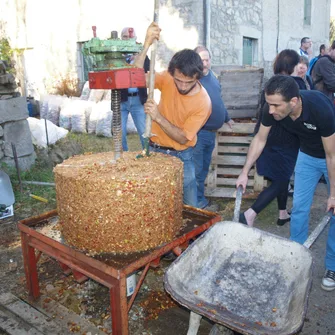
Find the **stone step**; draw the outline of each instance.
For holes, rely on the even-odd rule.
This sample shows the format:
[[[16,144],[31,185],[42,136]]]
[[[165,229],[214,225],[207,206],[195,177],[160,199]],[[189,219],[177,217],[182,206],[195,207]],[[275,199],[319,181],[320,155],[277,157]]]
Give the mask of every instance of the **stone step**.
[[[92,324],[75,313],[69,310],[55,301],[43,296],[35,302],[29,304],[10,293],[0,294],[0,330],[4,330],[11,335],[72,335],[75,333],[97,335],[106,335],[101,331]]]

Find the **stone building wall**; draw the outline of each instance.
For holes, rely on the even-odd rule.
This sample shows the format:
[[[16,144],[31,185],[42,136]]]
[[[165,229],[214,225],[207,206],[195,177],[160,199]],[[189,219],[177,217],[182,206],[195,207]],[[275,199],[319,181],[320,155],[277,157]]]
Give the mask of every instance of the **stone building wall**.
[[[204,44],[204,8],[202,1],[194,0],[160,0],[161,6],[167,10],[163,10],[162,15],[159,21],[162,26],[162,43],[159,43],[158,53],[159,63],[161,68],[166,69],[170,60],[175,53],[175,52],[185,48],[193,49],[200,44]],[[182,23],[179,28],[172,29],[176,21],[176,16]],[[169,21],[171,17],[171,28],[164,24]],[[169,43],[170,39],[174,39],[176,43],[175,44]],[[187,36],[192,34],[191,39]]]
[[[262,25],[262,0],[246,0],[242,1],[238,0],[213,0],[211,4],[211,13],[210,38],[211,36],[210,46],[213,56],[213,63],[216,64],[237,65],[241,65],[242,48],[243,40],[243,35],[250,37],[258,37],[261,35]]]
[[[314,54],[317,55],[319,44],[328,43],[330,12],[330,0],[312,1],[312,20],[310,25],[304,25],[304,2],[287,0],[160,0],[159,23],[162,29],[161,39],[158,45],[158,55],[156,59],[156,70],[166,69],[168,63],[175,52],[184,48],[193,48],[198,44],[205,44],[205,31],[209,32],[209,45],[213,54],[212,65],[243,65],[243,36],[258,40],[253,66],[264,67],[264,76],[270,75],[272,62],[278,52],[286,48],[298,49],[301,37],[310,36],[314,42]],[[136,0],[120,1],[102,0],[96,3],[89,0],[74,1],[62,0],[54,1],[36,0],[32,1],[22,0],[18,1],[6,1],[0,12],[0,32],[9,38],[13,48],[21,51],[17,64],[21,64],[23,76],[21,87],[27,87],[41,94],[52,91],[60,78],[67,75],[76,76],[83,70],[80,62],[80,44],[92,38],[92,25],[97,26],[97,36],[102,39],[108,38],[112,30],[120,31],[126,26],[135,28],[139,43],[144,41],[146,28],[153,19],[154,0],[140,1]],[[206,22],[205,7],[210,11],[209,22]],[[32,95],[39,101],[39,96]]]
[[[32,142],[31,135],[27,119],[28,117],[28,113],[26,99],[22,97],[18,97],[5,100],[0,100],[0,163],[5,163],[11,166],[15,166],[14,156],[12,148],[12,142],[15,146],[20,170],[27,170],[35,163],[36,156]]]

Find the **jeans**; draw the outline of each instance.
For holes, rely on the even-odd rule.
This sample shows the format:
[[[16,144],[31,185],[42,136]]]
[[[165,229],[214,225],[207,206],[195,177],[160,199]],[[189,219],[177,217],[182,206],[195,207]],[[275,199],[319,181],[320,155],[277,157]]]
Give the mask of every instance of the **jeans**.
[[[290,235],[290,239],[302,244],[308,239],[309,218],[310,210],[312,203],[315,189],[321,176],[324,175],[328,186],[328,193],[329,191],[329,181],[326,163],[326,159],[316,158],[303,153],[300,150],[298,157],[295,172],[293,203],[293,207],[291,216]],[[335,215],[331,216],[327,242],[325,262],[326,269],[335,271]]]
[[[204,208],[210,203],[205,197],[205,181],[208,174],[211,161],[212,155],[215,145],[216,133],[211,131],[205,130],[200,130],[197,135],[197,142],[194,148],[193,160],[194,160],[196,180],[197,184],[197,199],[199,208]]]
[[[143,135],[145,131],[145,121],[146,117],[144,112],[144,108],[142,104],[138,95],[133,97],[129,96],[127,101],[121,103],[121,112],[122,134],[122,145],[123,151],[128,151],[127,136],[127,126],[128,114],[130,113],[132,117],[139,136],[141,143],[143,149],[144,147],[144,140]]]
[[[191,147],[187,149],[181,151],[177,151],[165,150],[160,148],[156,148],[150,147],[150,150],[154,152],[159,152],[173,156],[178,157],[183,163],[184,170],[183,173],[184,178],[183,179],[183,200],[184,204],[194,207],[197,207],[197,188],[195,174],[195,170],[193,160],[193,148]]]

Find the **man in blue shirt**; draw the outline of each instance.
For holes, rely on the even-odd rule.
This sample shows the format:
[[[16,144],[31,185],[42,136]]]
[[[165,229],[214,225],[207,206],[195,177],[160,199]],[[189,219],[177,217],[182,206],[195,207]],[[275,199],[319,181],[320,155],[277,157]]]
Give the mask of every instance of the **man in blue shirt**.
[[[310,38],[308,37],[303,37],[301,40],[301,45],[298,51],[298,53],[300,56],[304,56],[308,58],[310,61],[313,56],[312,46],[312,42]]]
[[[197,191],[198,207],[204,209],[209,205],[209,201],[204,196],[205,180],[208,174],[213,150],[215,146],[216,132],[226,122],[230,126],[235,122],[230,119],[221,96],[221,86],[211,69],[211,59],[209,50],[203,46],[199,46],[193,50],[200,55],[203,63],[203,76],[200,80],[200,82],[207,91],[210,97],[212,105],[212,113],[207,121],[197,134],[197,142],[194,148],[193,158],[195,166],[197,185]]]

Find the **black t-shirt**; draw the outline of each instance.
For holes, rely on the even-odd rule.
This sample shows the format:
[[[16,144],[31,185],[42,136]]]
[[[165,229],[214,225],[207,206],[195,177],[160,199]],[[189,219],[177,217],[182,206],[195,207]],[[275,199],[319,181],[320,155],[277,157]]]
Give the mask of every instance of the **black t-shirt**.
[[[321,137],[328,137],[335,133],[335,112],[333,103],[329,98],[319,91],[311,91],[301,90],[300,94],[302,101],[302,114],[294,121],[288,116],[281,121],[277,121],[269,113],[269,107],[267,103],[264,107],[262,122],[263,126],[272,126],[279,122],[281,126],[290,132],[297,135],[300,141],[300,150],[306,154],[318,158],[325,158],[325,154]]]

